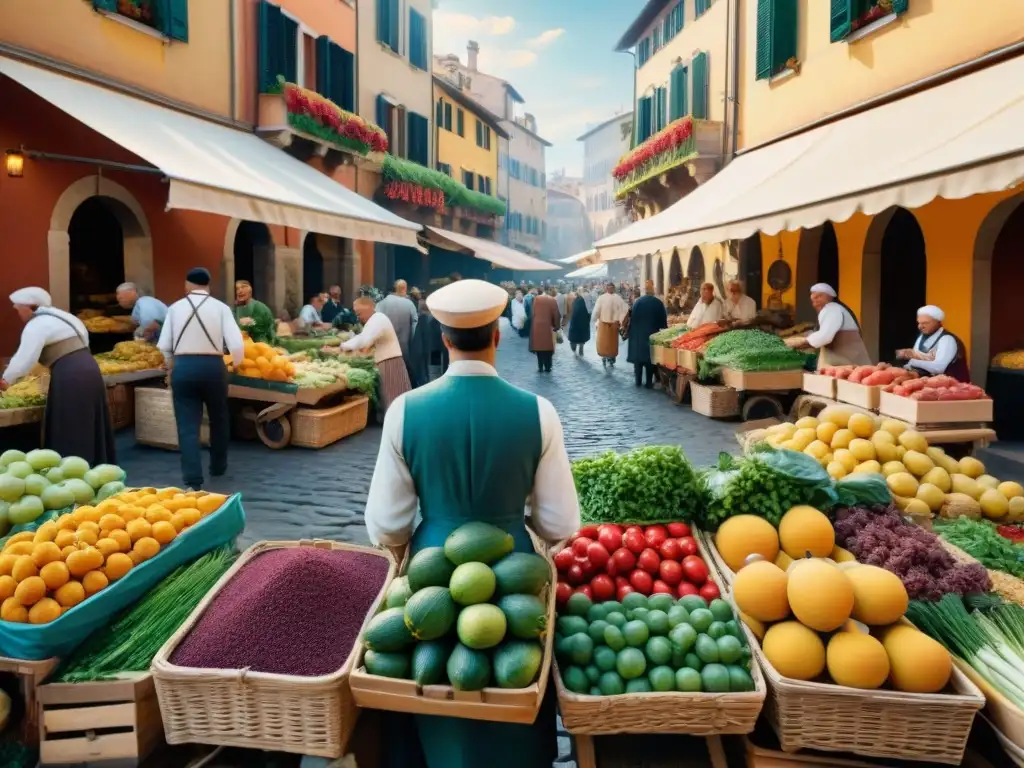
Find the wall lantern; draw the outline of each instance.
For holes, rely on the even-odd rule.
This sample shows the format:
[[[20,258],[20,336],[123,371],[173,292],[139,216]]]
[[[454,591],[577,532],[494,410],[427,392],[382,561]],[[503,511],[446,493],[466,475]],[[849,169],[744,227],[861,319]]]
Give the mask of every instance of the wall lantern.
[[[5,153],[5,164],[7,175],[12,178],[20,178],[23,176],[25,155],[21,150],[7,150]]]

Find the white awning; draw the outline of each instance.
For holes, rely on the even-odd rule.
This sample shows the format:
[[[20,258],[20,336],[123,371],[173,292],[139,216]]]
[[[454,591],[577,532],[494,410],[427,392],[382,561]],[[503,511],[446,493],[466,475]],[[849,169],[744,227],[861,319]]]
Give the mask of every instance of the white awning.
[[[565,258],[556,260],[557,263],[566,264],[576,264],[582,261],[594,258],[598,256],[598,252],[596,248],[592,248],[587,250]]]
[[[769,234],[815,227],[827,221],[843,222],[857,212],[873,215],[895,205],[917,209],[938,197],[955,199],[1012,188],[1024,179],[1024,57],[1018,57],[895,101],[808,131],[737,157],[715,176],[663,212],[595,243],[605,261],[703,244],[745,238],[759,231]]]
[[[566,278],[589,279],[597,279],[608,278],[608,263],[600,263],[585,266],[565,275]]]
[[[557,265],[536,258],[496,242],[466,235],[435,227],[427,226],[426,231],[427,239],[445,250],[468,251],[470,255],[489,262],[498,267],[520,271],[559,270]]]
[[[81,122],[161,170],[170,181],[167,207],[198,211],[342,237],[416,247],[420,226],[393,214],[256,136],[47,70],[0,56],[0,72]]]

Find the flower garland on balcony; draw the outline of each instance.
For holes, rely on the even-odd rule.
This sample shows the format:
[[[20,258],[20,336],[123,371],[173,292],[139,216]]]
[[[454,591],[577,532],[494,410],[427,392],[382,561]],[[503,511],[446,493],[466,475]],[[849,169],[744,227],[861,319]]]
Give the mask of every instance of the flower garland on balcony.
[[[671,123],[626,154],[611,173],[619,184],[616,194],[617,200],[625,197],[629,192],[650,179],[660,175],[696,156],[696,148],[693,121],[691,117],[683,117]]]
[[[363,156],[373,152],[380,154],[388,150],[388,137],[381,128],[357,115],[340,108],[335,103],[315,92],[281,80],[281,92],[285,102],[289,125],[300,131]]]
[[[397,200],[419,206],[430,207],[442,213],[448,207],[464,207],[495,216],[505,216],[506,204],[497,198],[471,190],[445,173],[427,168],[415,162],[395,157],[389,154],[384,157],[382,168],[384,180],[384,195],[391,200]]]

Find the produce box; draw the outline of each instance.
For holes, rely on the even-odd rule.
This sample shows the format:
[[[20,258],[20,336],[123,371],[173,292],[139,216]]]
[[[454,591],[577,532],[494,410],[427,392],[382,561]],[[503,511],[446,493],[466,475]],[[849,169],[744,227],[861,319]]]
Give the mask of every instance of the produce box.
[[[697,352],[688,350],[676,349],[674,351],[676,355],[676,366],[687,371],[697,372],[699,363],[699,356]]]
[[[712,418],[730,418],[740,414],[739,397],[736,389],[729,386],[701,384],[695,381],[690,383],[691,395],[691,407],[694,412]]]
[[[803,373],[803,391],[808,393],[817,395],[832,399],[836,399],[836,377],[810,373]]]
[[[229,378],[229,384],[232,389],[238,388],[261,391],[266,395],[270,393],[275,393],[294,396],[298,390],[298,386],[293,383],[272,381],[244,376],[233,372]],[[258,395],[248,396],[248,399],[261,399]],[[242,397],[238,394],[230,394],[234,397]],[[264,397],[268,402],[273,400],[269,397]]]
[[[973,683],[979,688],[986,698],[985,713],[993,725],[1000,732],[1001,736],[1019,749],[1024,750],[1024,712],[1020,709],[979,675],[973,668],[961,659],[954,655],[953,660],[956,667]]]
[[[921,401],[881,391],[878,409],[880,414],[898,419],[914,425],[929,424],[941,424],[961,422],[970,423],[990,422],[993,418],[993,403],[991,399],[957,401]]]
[[[878,409],[882,390],[882,386],[868,386],[863,384],[851,382],[847,380],[839,379],[836,383],[836,397],[839,401],[857,406],[861,408],[873,410]]]
[[[17,678],[20,701],[15,698],[12,702],[12,713],[5,723],[0,723],[0,728],[7,729],[7,723],[13,722],[12,718],[22,715],[18,726],[18,738],[22,743],[33,745],[39,741],[39,710],[38,705],[39,691],[44,681],[61,662],[57,657],[34,661],[0,657],[0,673],[12,675]]]
[[[779,391],[800,390],[803,385],[804,372],[800,369],[783,371],[740,371],[729,368],[721,368],[720,377],[723,384],[739,391]]]
[[[299,404],[308,405],[317,405],[326,398],[330,396],[347,390],[347,385],[343,383],[339,382],[328,387],[312,388],[297,388],[295,395],[295,399]]]
[[[52,622],[38,625],[0,622],[0,653],[14,658],[36,660],[66,656],[96,629],[106,623],[117,613],[137,601],[154,586],[180,566],[197,558],[209,551],[234,540],[244,528],[245,517],[240,494],[234,494],[217,510],[209,514],[161,549],[158,555],[132,568],[127,575],[62,614]]]
[[[172,393],[170,389],[154,387],[136,387],[134,391],[135,403],[135,439],[138,444],[178,451],[179,447],[177,428],[174,413]],[[203,446],[209,446],[209,419],[205,409],[200,431],[200,441]]]
[[[54,683],[41,686],[39,690],[40,716],[39,729],[40,765],[75,765],[106,766],[121,761],[141,762],[163,742],[163,730],[152,676],[148,673],[129,673],[122,679],[98,682],[74,683]]]

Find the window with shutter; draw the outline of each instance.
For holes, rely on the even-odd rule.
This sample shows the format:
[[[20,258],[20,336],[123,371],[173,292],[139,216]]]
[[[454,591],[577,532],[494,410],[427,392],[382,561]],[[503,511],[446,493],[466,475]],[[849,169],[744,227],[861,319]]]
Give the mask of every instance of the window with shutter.
[[[685,0],[680,0],[680,1],[675,10],[676,16],[676,27],[677,33],[683,30],[685,23]]]
[[[409,60],[412,65],[422,70],[427,70],[427,53],[426,22],[425,17],[410,7],[409,14]]]
[[[481,121],[477,118],[475,118],[476,140],[476,144],[479,148],[483,146],[483,125]]]
[[[350,112],[356,112],[355,97],[355,58],[353,53],[332,42],[330,50],[331,86],[331,100],[341,108]]]
[[[333,100],[333,89],[332,76],[333,72],[332,63],[332,42],[328,36],[323,35],[316,38],[316,91],[327,98]]]
[[[276,92],[278,88],[277,78],[284,75],[284,43],[283,16],[280,7],[264,1],[260,3],[258,13],[259,43],[258,60],[260,93]]]
[[[484,192],[485,190],[485,186],[484,177],[478,173],[477,178],[477,188],[476,186],[477,191]]]
[[[457,111],[457,134],[461,137],[465,137],[464,122],[464,110],[460,108]]]
[[[463,183],[468,189],[473,190],[474,188],[474,184],[475,174],[471,171],[463,170]]]
[[[695,119],[709,120],[708,87],[708,56],[706,52],[699,52],[692,61],[693,80],[692,91],[693,95],[692,114]]]
[[[484,131],[484,147],[487,151],[491,149],[491,129],[489,126],[485,126]]]
[[[854,14],[854,10],[855,0],[830,0],[831,4],[830,11],[830,36],[831,42],[838,42],[844,39],[850,32]]]
[[[687,68],[681,65],[677,65],[673,70],[670,77],[670,108],[669,121],[672,122],[681,118],[687,114],[688,101],[687,94]]]
[[[443,99],[438,99],[436,106],[436,112],[435,121],[439,127],[443,127],[444,109],[444,104]]]
[[[695,18],[698,18],[702,15],[708,11],[711,5],[711,0],[695,0]]]
[[[388,46],[396,53],[400,53],[399,32],[399,0],[377,0],[377,37],[378,41]]]
[[[453,130],[452,121],[452,105],[445,101],[444,110],[443,125],[446,130],[451,131]]]
[[[189,24],[188,19],[188,0],[161,0],[158,6],[159,18],[164,34],[172,39],[188,43]]]
[[[298,23],[293,19],[283,14],[281,18],[282,34],[282,49],[281,74],[287,82],[298,82],[298,38],[299,30]]]
[[[757,0],[755,71],[756,79],[769,79],[784,69],[787,61],[796,56],[797,42],[797,0]]]
[[[93,0],[93,5],[94,9],[103,11],[116,12],[118,11],[118,0]]]

